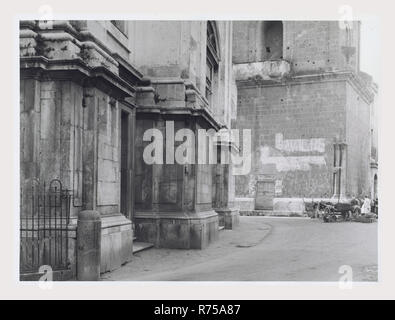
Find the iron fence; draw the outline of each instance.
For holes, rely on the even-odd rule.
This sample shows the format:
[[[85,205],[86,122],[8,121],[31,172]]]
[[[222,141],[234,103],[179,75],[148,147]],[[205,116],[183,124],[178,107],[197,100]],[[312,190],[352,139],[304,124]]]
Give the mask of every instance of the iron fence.
[[[30,188],[21,189],[20,233],[20,273],[31,273],[39,271],[40,266],[48,265],[54,270],[61,270],[68,269],[69,265],[68,252],[68,227],[70,216],[70,210],[71,194],[69,190],[63,189],[61,181],[54,179],[47,185],[36,180]]]

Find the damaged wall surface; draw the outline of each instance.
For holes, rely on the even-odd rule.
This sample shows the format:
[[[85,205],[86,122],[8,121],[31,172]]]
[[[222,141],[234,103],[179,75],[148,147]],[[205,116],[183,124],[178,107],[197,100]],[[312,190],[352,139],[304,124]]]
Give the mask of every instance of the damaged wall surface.
[[[370,193],[371,183],[369,172],[371,150],[370,115],[374,95],[371,84],[363,80],[363,75],[359,70],[359,41],[360,23],[356,21],[344,25],[336,21],[282,21],[283,29],[278,28],[276,39],[282,39],[282,57],[269,58],[265,53],[265,23],[261,21],[241,21],[234,23],[234,47],[233,54],[235,77],[237,81],[238,97],[237,128],[251,128],[253,133],[253,167],[251,173],[247,176],[236,177],[236,195],[240,205],[249,210],[254,209],[259,181],[268,179],[273,181],[273,202],[278,203],[281,199],[322,198],[359,196]],[[247,50],[240,49],[245,46]]]

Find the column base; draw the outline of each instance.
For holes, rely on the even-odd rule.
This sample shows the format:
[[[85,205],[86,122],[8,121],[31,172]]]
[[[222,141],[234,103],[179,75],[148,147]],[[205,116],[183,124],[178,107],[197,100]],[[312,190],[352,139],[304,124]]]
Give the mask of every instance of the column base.
[[[136,212],[134,218],[136,237],[140,241],[153,243],[157,248],[197,249],[202,249],[208,246],[209,244],[218,239],[218,214],[214,211],[205,211],[207,212],[189,213],[179,212],[175,213],[171,212]]]
[[[237,226],[239,225],[239,219],[240,215],[239,214],[239,210],[236,208],[223,208],[219,209],[215,209],[215,210],[218,214],[219,218],[219,225],[225,227],[225,229],[233,229]]]
[[[101,217],[102,224],[101,237],[101,273],[111,271],[121,267],[121,265],[131,260],[133,252],[133,237],[132,222],[120,213],[119,215],[106,217],[105,215]]]

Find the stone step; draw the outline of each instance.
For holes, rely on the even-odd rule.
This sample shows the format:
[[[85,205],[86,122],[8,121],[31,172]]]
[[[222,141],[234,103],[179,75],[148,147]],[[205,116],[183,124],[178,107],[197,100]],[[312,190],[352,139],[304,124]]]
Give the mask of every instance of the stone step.
[[[133,242],[133,253],[142,252],[140,251],[146,250],[150,248],[154,247],[154,244],[145,242],[141,242],[137,241],[135,242]]]

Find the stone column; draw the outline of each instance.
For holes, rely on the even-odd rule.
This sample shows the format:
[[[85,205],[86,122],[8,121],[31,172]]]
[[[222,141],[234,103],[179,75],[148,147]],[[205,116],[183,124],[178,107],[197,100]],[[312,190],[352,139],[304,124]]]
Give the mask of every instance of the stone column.
[[[336,143],[334,143],[334,164],[333,173],[334,171],[333,178],[333,197],[338,197],[339,195],[339,163],[338,163],[340,158],[339,155],[339,145]]]
[[[94,88],[84,89],[83,105],[84,111],[84,121],[83,142],[84,148],[82,149],[83,155],[82,154],[83,168],[83,202],[85,210],[96,210],[97,184],[97,106]]]
[[[234,208],[234,180],[235,178],[232,173],[232,164],[230,155],[232,146],[228,142],[225,147],[222,143],[221,146],[221,161],[217,165],[217,170],[219,170],[221,174],[221,179],[220,186],[217,191],[218,195],[216,198],[216,201],[214,209],[219,215],[220,227],[221,225],[228,229],[232,229],[239,224],[239,210],[236,208]]]
[[[341,170],[340,175],[340,184],[339,197],[341,198],[345,197],[346,191],[346,178],[347,158],[347,144],[345,143],[341,143],[339,146],[341,154],[341,161],[340,166]]]

